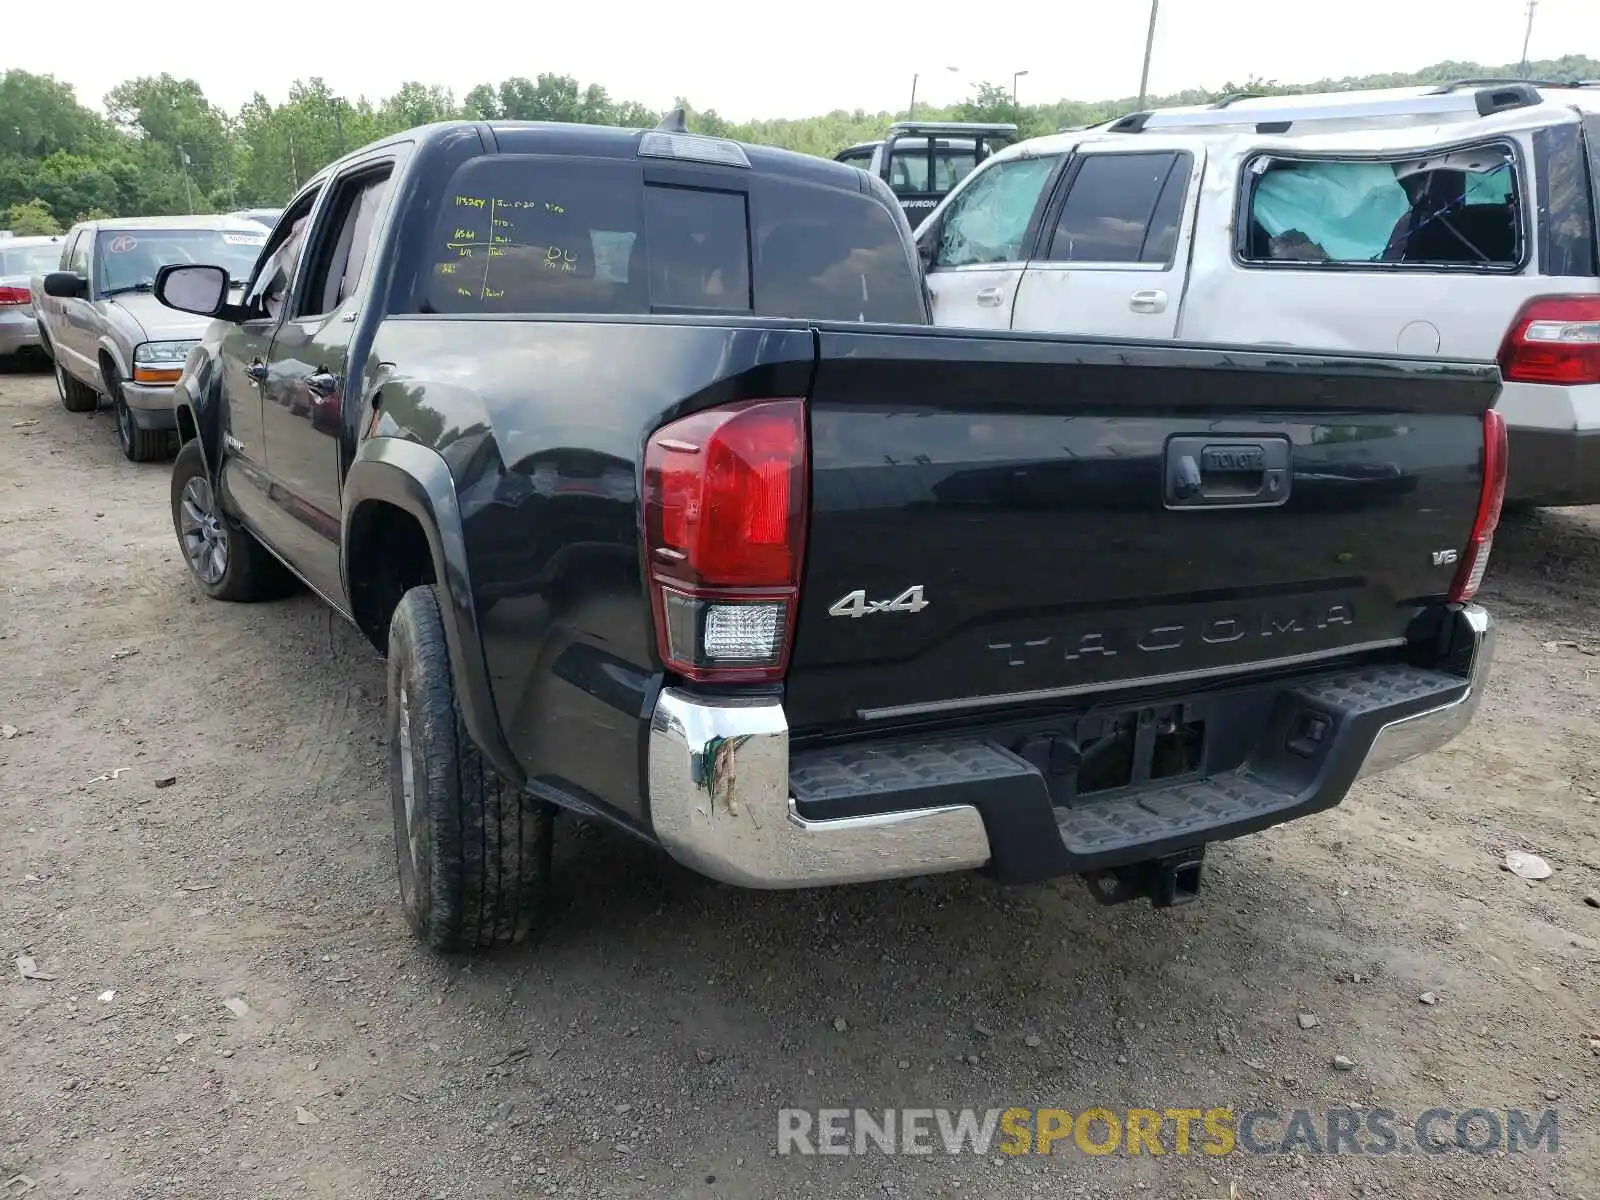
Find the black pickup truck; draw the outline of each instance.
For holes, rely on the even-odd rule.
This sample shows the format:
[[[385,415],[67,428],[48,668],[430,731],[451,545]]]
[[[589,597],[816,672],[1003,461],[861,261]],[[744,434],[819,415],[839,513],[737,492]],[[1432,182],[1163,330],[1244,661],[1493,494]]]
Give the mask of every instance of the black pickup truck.
[[[1464,728],[1480,698],[1493,647],[1489,615],[1470,602],[1485,567],[1504,485],[1505,447],[1494,366],[933,329],[908,224],[883,181],[831,161],[681,133],[535,124],[454,123],[421,128],[357,151],[319,173],[287,206],[241,292],[217,266],[166,267],[155,288],[166,305],[215,317],[178,383],[181,450],[172,481],[173,522],[197,584],[216,599],[262,599],[297,577],[358,626],[388,661],[388,739],[403,907],[417,934],[439,949],[515,940],[535,922],[557,809],[612,823],[710,877],[751,888],[802,887],[980,868],[1013,883],[1084,873],[1102,900],[1186,901],[1199,890],[1203,847],[1336,805],[1360,775],[1437,747]]]

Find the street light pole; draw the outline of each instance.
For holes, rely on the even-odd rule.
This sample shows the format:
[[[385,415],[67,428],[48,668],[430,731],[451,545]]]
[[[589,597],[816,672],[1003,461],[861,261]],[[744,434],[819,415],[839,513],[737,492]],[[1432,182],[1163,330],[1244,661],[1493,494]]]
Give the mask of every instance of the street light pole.
[[[1137,106],[1137,110],[1143,110],[1148,90],[1148,80],[1158,16],[1159,0],[1151,0],[1150,15]]]
[[[1013,84],[1012,95],[1014,108],[1018,107],[1018,89],[1017,82],[1020,77],[1028,75],[1029,71],[1026,69],[1013,72]]]

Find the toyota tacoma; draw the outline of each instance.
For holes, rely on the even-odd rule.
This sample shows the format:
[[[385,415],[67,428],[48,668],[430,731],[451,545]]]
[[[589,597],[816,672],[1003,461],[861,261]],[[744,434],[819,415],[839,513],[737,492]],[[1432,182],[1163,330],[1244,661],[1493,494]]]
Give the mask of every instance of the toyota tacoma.
[[[165,266],[154,289],[166,305],[213,318],[175,386],[181,446],[170,488],[175,529],[198,587],[219,600],[264,599],[297,578],[358,627],[387,661],[387,741],[403,910],[417,935],[440,950],[515,940],[536,924],[558,810],[612,824],[713,879],[750,888],[792,888],[980,869],[1007,883],[1083,874],[1101,901],[1186,902],[1200,890],[1205,846],[1336,806],[1359,777],[1438,747],[1466,726],[1486,684],[1494,626],[1474,601],[1498,518],[1507,456],[1495,365],[933,329],[908,224],[886,183],[842,163],[688,134],[672,121],[645,131],[547,124],[453,122],[410,131],[354,152],[318,173],[288,205],[241,289],[222,265]]]

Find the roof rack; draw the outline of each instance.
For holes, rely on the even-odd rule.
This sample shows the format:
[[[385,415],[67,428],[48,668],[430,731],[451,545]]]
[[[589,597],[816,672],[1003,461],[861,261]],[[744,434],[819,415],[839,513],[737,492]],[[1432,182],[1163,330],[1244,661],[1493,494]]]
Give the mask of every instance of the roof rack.
[[[1264,98],[1267,93],[1245,91],[1226,94],[1208,106],[1212,109],[1225,109],[1238,100]]]
[[[1576,79],[1556,80],[1486,77],[1455,80],[1442,84],[1429,93],[1435,95],[1446,94],[1468,88],[1495,87],[1514,85],[1524,85],[1534,88],[1571,88],[1600,87],[1600,80],[1580,80]]]
[[[1298,94],[1281,97],[1230,96],[1206,106],[1129,113],[1106,126],[1109,132],[1130,133],[1201,129],[1254,125],[1258,132],[1284,133],[1292,129],[1314,129],[1324,123],[1410,118],[1420,123],[1470,119],[1542,104],[1544,99],[1535,86],[1523,80],[1500,84],[1448,86],[1420,93],[1363,98],[1361,91],[1326,95]],[[1266,100],[1270,102],[1236,106],[1241,100]],[[1269,101],[1282,99],[1281,105]]]
[[[941,134],[996,137],[1001,136],[1015,137],[1019,128],[1013,123],[962,122],[938,121],[907,121],[894,122],[890,127],[890,133]]]

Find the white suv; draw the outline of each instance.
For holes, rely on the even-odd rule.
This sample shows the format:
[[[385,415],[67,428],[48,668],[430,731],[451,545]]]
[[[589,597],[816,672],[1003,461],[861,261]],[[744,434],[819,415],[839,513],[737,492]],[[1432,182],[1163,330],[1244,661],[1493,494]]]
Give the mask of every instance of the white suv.
[[[1500,404],[1512,441],[1508,498],[1528,506],[1600,503],[1600,84],[1467,81],[1437,87],[1225,100],[1214,105],[1136,113],[1101,126],[1025,141],[998,153],[965,179],[917,229],[937,324],[1074,334],[1500,361],[1506,384]]]

